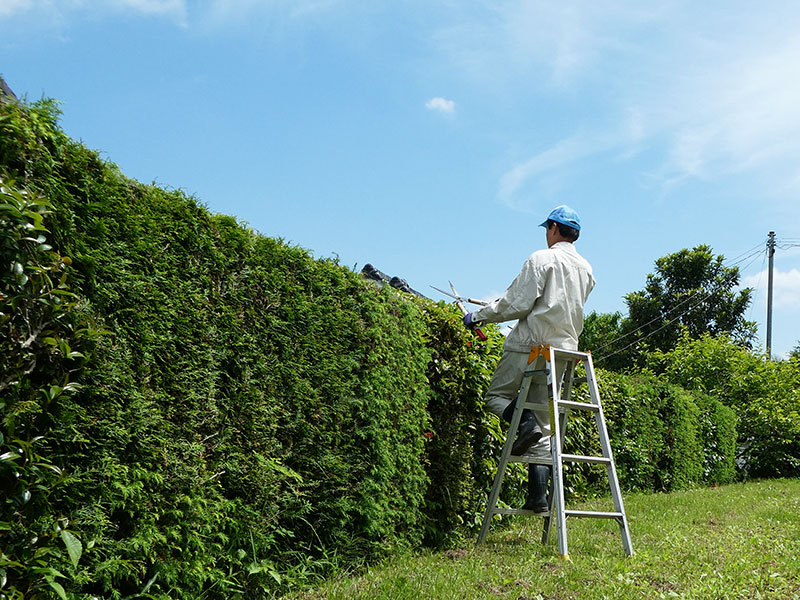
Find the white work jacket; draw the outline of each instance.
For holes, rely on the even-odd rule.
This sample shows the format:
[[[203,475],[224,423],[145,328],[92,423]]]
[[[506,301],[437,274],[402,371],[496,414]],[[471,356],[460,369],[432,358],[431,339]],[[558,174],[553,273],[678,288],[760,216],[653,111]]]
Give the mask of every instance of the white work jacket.
[[[583,310],[585,302],[595,283],[591,266],[575,249],[571,242],[556,242],[552,247],[534,252],[526,261],[521,271],[501,298],[473,313],[473,320],[498,323],[518,319],[517,323],[506,339],[504,347],[507,351],[529,352],[532,346],[546,344],[570,350],[577,350],[579,336],[583,328]]]

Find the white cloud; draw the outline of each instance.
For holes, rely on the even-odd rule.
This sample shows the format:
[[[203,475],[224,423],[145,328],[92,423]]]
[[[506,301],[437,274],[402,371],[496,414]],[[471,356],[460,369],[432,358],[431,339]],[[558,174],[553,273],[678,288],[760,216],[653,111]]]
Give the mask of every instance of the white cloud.
[[[619,51],[621,38],[625,38],[630,30],[638,25],[656,20],[661,9],[642,7],[642,3],[633,0],[599,3],[584,3],[577,7],[570,3],[558,3],[547,0],[498,0],[461,10],[457,2],[450,4],[451,20],[436,32],[434,40],[453,66],[477,84],[489,89],[498,90],[521,81],[533,82],[539,88],[562,89],[578,82],[587,74],[594,74],[599,63],[612,54]]]
[[[185,17],[186,13],[186,5],[185,0],[116,0],[116,3],[122,8],[129,8],[141,13],[151,15],[169,15]]]
[[[500,178],[498,197],[504,204],[514,207],[516,203],[515,199],[526,185],[529,185],[531,180],[545,172],[551,172],[560,169],[586,155],[590,150],[586,144],[579,138],[573,137],[561,141],[552,147],[513,167]]]
[[[778,38],[754,41],[747,45],[747,55],[739,58],[731,46],[732,59],[701,63],[687,75],[669,82],[672,110],[668,111],[666,105],[656,105],[653,113],[670,114],[659,125],[668,135],[670,147],[664,171],[678,176],[705,177],[710,178],[745,172],[761,175],[775,187],[794,187],[800,174],[800,147],[796,142],[800,134],[800,115],[796,108],[800,103],[800,38]]]
[[[344,0],[212,0],[205,12],[206,21],[210,25],[222,25],[246,22],[256,16],[263,17],[283,17],[300,19],[323,15],[342,4]]]
[[[614,148],[614,140],[580,132],[570,137],[563,139],[525,161],[515,165],[501,176],[498,187],[497,199],[503,204],[513,209],[523,212],[536,212],[544,205],[551,205],[552,201],[562,193],[565,182],[575,175],[578,163],[584,159],[604,153]]]
[[[187,0],[62,0],[57,2],[53,0],[0,0],[0,18],[8,18],[20,15],[24,12],[34,13],[39,20],[39,24],[51,24],[60,23],[70,16],[78,17],[83,13],[91,13],[95,15],[116,12],[131,12],[147,16],[165,17],[173,19],[181,25],[186,25],[187,9]]]
[[[10,17],[10,16],[29,10],[33,4],[33,0],[3,0],[0,3],[0,18]]]
[[[752,11],[743,3],[694,10],[682,3],[666,3],[651,11],[624,0],[594,9],[571,10],[570,6],[541,1],[498,0],[493,13],[442,32],[442,45],[464,76],[497,93],[529,93],[514,88],[515,82],[534,82],[533,99],[554,106],[572,106],[580,95],[592,96],[593,110],[575,115],[582,134],[566,140],[541,139],[550,147],[511,168],[500,180],[498,197],[509,205],[526,203],[512,197],[530,186],[551,185],[583,157],[610,151],[623,160],[639,158],[643,149],[649,153],[640,173],[667,193],[683,182],[694,178],[712,182],[744,174],[767,195],[786,198],[800,193],[800,93],[800,13],[787,4],[778,5],[776,11]]]
[[[773,308],[779,308],[793,312],[800,313],[800,303],[798,299],[800,295],[800,270],[794,268],[788,271],[781,271],[773,268]],[[742,278],[742,286],[755,288],[760,303],[766,304],[768,272],[764,270],[759,273]]]
[[[436,97],[427,101],[425,105],[427,109],[448,114],[453,114],[455,111],[455,102],[441,97]]]

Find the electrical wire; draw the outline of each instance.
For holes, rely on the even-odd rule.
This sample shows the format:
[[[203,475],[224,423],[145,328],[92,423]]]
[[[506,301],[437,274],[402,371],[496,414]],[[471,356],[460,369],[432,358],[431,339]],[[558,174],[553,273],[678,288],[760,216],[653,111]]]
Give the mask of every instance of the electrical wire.
[[[691,301],[697,296],[706,290],[698,290],[689,296],[684,300],[671,308],[662,315],[660,315],[649,321],[643,324],[638,328],[621,336],[599,348],[594,351],[598,351],[614,344],[620,340],[636,333],[651,324],[662,319],[664,317],[677,310],[684,305]],[[734,259],[728,264],[723,263],[723,266],[731,267],[760,254],[766,250],[760,244],[740,255]],[[688,313],[699,305],[699,303],[680,314],[678,318]],[[714,289],[699,302],[701,303],[718,290]],[[656,330],[644,338],[648,337],[659,330]]]
[[[767,260],[768,253],[765,251],[763,255],[761,266],[759,270],[758,279],[755,286],[755,289],[759,289],[762,283],[763,276],[765,271],[765,264]],[[755,305],[751,304],[748,311],[748,317],[752,317],[754,306]]]
[[[609,358],[624,351],[657,333],[698,307],[720,289],[713,289],[702,297],[698,302],[688,307],[687,309],[665,323],[660,327],[637,339],[631,343],[609,354],[601,356],[598,360]],[[629,336],[640,332],[649,325],[662,319],[681,307],[695,299],[706,290],[700,290],[690,295],[684,300],[667,311],[635,329],[617,338],[595,350],[595,353],[615,344]],[[738,265],[748,260],[751,260],[743,269],[747,268],[761,255],[766,256],[766,248],[761,243],[736,257],[727,263],[723,262],[723,266],[730,268]]]

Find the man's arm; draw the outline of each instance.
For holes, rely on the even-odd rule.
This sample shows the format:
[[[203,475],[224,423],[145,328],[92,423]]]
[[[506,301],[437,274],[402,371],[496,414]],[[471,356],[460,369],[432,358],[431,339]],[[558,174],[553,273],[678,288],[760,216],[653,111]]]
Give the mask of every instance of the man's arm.
[[[532,259],[528,259],[518,275],[508,288],[502,297],[472,313],[472,321],[496,323],[520,319],[529,314],[533,308],[535,302],[542,292],[544,279],[540,268]]]

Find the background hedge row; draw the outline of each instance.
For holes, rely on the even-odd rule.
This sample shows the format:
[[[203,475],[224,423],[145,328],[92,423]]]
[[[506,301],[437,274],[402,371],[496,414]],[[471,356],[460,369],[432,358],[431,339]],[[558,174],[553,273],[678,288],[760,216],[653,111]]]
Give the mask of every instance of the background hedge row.
[[[22,599],[43,590],[63,597],[260,598],[295,585],[307,585],[335,569],[357,565],[399,548],[451,544],[479,524],[499,452],[502,429],[483,409],[481,399],[502,349],[502,336],[492,327],[488,343],[476,344],[453,308],[377,287],[330,259],[315,259],[309,252],[254,232],[231,217],[213,214],[182,192],[139,184],[58,129],[55,103],[46,100],[32,105],[12,104],[0,108],[0,167],[4,180],[4,206],[26,197],[33,203],[17,218],[12,207],[3,213],[3,347],[40,357],[35,370],[4,360],[0,377],[17,380],[2,391],[3,427],[0,452],[0,482],[5,493],[0,516],[2,594]],[[622,484],[629,490],[668,490],[698,483],[719,483],[734,478],[735,416],[706,390],[690,392],[656,376],[599,374]],[[23,317],[44,298],[75,293],[48,313],[53,325],[47,337]],[[596,472],[575,468],[567,475],[571,495],[591,495],[606,484]],[[512,469],[501,500],[512,505],[522,501],[523,468]],[[589,424],[576,419],[566,442],[584,448],[593,437]],[[54,276],[48,285],[20,278],[15,265],[32,274],[44,264]],[[26,223],[41,224],[35,243],[11,232],[26,230]]]

